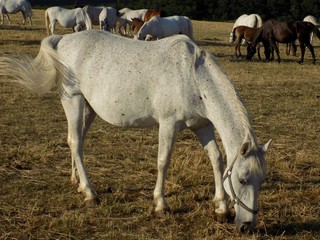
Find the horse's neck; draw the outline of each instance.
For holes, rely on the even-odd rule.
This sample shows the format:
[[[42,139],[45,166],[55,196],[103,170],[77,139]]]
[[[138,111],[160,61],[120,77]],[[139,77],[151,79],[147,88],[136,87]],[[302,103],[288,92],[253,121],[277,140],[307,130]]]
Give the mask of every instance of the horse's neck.
[[[252,44],[253,47],[257,47],[256,46],[261,40],[262,42],[263,29],[261,28],[263,27],[259,28],[254,37],[251,44]]]
[[[232,159],[238,152],[244,141],[244,140],[248,140],[255,144],[255,136],[251,127],[251,123],[246,110],[236,90],[231,82],[225,74],[221,70],[220,66],[213,62],[209,58],[209,63],[206,68],[209,75],[206,79],[212,79],[210,80],[201,82],[202,86],[201,90],[205,104],[208,119],[213,123],[219,134],[223,143],[228,159]]]

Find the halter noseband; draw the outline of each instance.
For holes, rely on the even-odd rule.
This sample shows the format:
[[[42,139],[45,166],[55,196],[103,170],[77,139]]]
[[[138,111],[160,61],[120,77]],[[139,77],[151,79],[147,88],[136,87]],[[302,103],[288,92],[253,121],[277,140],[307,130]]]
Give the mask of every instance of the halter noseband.
[[[234,190],[233,185],[231,180],[231,176],[233,168],[234,165],[237,159],[237,156],[233,161],[223,178],[223,183],[228,177],[228,180],[231,192],[232,198],[233,198],[231,203],[233,207],[236,203],[237,204],[249,212],[253,214],[257,214],[259,210],[258,209],[256,210],[250,208],[241,201],[241,200],[236,194]]]

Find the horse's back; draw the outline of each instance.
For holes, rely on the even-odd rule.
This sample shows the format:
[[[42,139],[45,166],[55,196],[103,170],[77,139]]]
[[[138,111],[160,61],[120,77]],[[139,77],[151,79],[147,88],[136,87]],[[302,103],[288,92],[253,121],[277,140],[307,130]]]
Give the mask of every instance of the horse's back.
[[[193,79],[190,73],[194,73],[191,68],[195,66],[195,56],[199,49],[190,39],[184,36],[176,36],[157,41],[147,42],[137,41],[95,30],[91,30],[63,36],[57,47],[57,50],[62,60],[67,63],[79,82],[79,87],[81,92],[98,114],[104,119],[117,125],[121,125],[120,120],[130,116],[131,119],[138,119],[138,116],[153,116],[152,119],[157,118],[154,114],[154,107],[167,103],[161,102],[164,99],[170,103],[175,101],[185,95],[186,90],[189,93],[196,90],[191,87],[195,86],[189,82]],[[129,109],[141,109],[134,113]],[[181,98],[181,104],[175,107],[182,107],[183,101]],[[183,60],[180,56],[184,56]],[[109,120],[112,118],[117,120]]]

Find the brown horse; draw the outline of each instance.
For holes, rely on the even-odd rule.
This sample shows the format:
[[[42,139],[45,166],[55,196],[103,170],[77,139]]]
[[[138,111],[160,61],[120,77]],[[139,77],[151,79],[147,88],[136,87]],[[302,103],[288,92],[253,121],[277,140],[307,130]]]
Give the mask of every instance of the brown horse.
[[[310,34],[313,32],[320,40],[320,32],[312,23],[299,21],[293,22],[280,22],[272,19],[265,22],[255,36],[251,44],[248,48],[248,53],[247,58],[250,59],[253,57],[256,51],[256,45],[260,42],[264,44],[266,60],[273,60],[273,57],[270,59],[270,52],[275,49],[279,63],[281,61],[279,53],[279,49],[276,43],[291,43],[298,39],[300,47],[301,53],[301,57],[299,63],[303,62],[305,51],[305,47],[308,47],[312,55],[314,65],[316,60],[313,47],[310,42]]]
[[[233,31],[233,41],[235,41],[235,54],[237,57],[241,57],[241,54],[240,47],[243,39],[245,39],[246,43],[251,43],[259,28],[253,28],[245,26],[237,26]],[[258,43],[257,47],[259,60],[260,58],[261,60],[260,51],[260,47]],[[239,52],[239,56],[238,54]]]
[[[162,13],[161,10],[158,10],[150,9],[145,13],[143,21],[146,22],[150,20],[153,16],[158,16],[162,17]]]
[[[131,31],[134,33],[138,32],[144,23],[145,22],[138,18],[132,18],[131,21],[132,19]]]

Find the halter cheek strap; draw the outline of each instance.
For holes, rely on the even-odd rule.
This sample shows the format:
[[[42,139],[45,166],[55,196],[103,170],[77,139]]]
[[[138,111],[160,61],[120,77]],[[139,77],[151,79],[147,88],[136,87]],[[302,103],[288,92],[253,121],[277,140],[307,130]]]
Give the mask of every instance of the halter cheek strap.
[[[227,171],[223,178],[223,183],[227,178],[228,180],[231,192],[232,198],[232,205],[233,207],[236,203],[237,204],[249,212],[253,214],[257,214],[259,210],[258,209],[256,210],[250,208],[241,201],[241,200],[236,194],[234,190],[231,178],[232,170],[236,160],[238,159],[236,158],[235,158]]]

